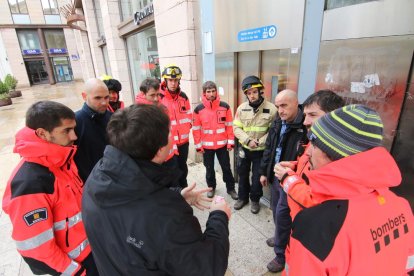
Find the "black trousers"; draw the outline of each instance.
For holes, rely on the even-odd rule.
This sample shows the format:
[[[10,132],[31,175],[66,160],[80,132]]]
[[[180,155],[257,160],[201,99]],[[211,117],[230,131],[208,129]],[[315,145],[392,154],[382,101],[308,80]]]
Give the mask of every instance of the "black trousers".
[[[231,170],[230,163],[229,153],[226,146],[215,150],[211,149],[204,149],[203,160],[204,165],[206,169],[206,180],[208,187],[216,188],[216,182],[214,166],[214,159],[216,155],[222,170],[223,174],[223,180],[226,184],[227,192],[229,192],[235,189],[235,181]]]
[[[177,161],[178,161],[178,166],[182,173],[182,174],[179,180],[179,183],[182,188],[184,188],[188,186],[187,180],[188,170],[187,163],[189,147],[189,143],[188,142],[184,144],[179,146],[178,147],[178,151],[179,153]]]

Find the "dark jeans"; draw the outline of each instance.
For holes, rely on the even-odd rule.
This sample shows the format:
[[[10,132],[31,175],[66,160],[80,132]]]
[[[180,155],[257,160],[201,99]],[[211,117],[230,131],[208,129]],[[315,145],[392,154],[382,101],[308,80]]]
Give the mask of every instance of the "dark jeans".
[[[188,172],[187,161],[189,148],[189,144],[188,142],[184,144],[179,146],[178,147],[178,153],[179,151],[178,160],[178,166],[180,170],[181,170],[183,174],[181,176],[179,180],[179,183],[182,188],[184,188],[188,186],[187,179]]]
[[[274,251],[276,255],[276,258],[279,263],[285,263],[285,251],[290,237],[292,224],[292,220],[290,215],[290,211],[287,200],[287,194],[285,193],[280,185],[278,180],[276,179],[272,184],[271,188],[272,196],[277,196],[277,192],[279,195],[279,199],[275,201],[274,199],[272,202],[273,217],[274,219],[276,228],[275,231],[275,244]]]
[[[227,192],[234,190],[235,186],[235,181],[231,170],[230,163],[229,153],[226,146],[215,150],[211,149],[204,149],[203,160],[204,165],[206,169],[206,180],[208,187],[216,188],[216,182],[214,166],[214,159],[216,154],[223,173],[223,180],[226,184]]]
[[[259,202],[260,198],[263,194],[262,187],[260,183],[260,176],[259,172],[260,164],[263,153],[263,151],[251,151],[247,149],[243,148],[243,150],[245,153],[245,157],[240,159],[238,162],[239,188],[238,193],[239,199],[245,201],[249,201],[249,193],[251,201],[255,202]],[[251,168],[252,173],[251,182],[252,184],[250,188],[249,176]]]

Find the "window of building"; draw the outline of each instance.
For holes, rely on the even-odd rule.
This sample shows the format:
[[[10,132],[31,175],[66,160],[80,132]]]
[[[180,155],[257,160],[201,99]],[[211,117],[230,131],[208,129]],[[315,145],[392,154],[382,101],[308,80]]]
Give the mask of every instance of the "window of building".
[[[44,30],[44,36],[46,41],[46,45],[48,49],[55,48],[66,49],[66,45],[65,38],[63,30]]]
[[[97,26],[99,36],[105,35],[104,34],[104,27],[103,22],[101,9],[100,5],[100,1],[98,0],[92,0],[93,6],[94,9]]]
[[[16,24],[31,24],[30,18],[28,13],[28,9],[25,0],[8,0],[9,5],[11,13],[12,13],[13,22]]]
[[[43,13],[46,15],[59,14],[58,6],[57,1],[58,0],[41,0],[43,9]]]
[[[378,1],[376,0],[326,0],[325,6],[326,4],[326,10],[332,9],[339,8],[347,6],[359,4],[374,1]]]
[[[155,26],[130,36],[126,39],[128,55],[128,59],[130,67],[131,72],[130,73],[132,77],[133,90],[136,94],[139,90],[139,86],[144,79],[148,77],[156,78],[160,79],[160,72],[158,52],[154,38],[156,38]]]
[[[46,24],[61,24],[61,20],[60,18],[59,11],[58,7],[57,0],[41,0]]]
[[[148,5],[154,1],[152,0],[138,0],[140,1],[134,0],[121,0],[120,3],[122,18],[123,21],[133,16],[135,12],[139,11],[144,8]]]
[[[108,52],[107,47],[105,44],[103,47],[101,47],[104,63],[105,69],[105,74],[111,76],[112,76],[112,74],[110,64]]]
[[[8,0],[10,8],[12,14],[27,14],[28,12],[27,6],[25,0]]]
[[[40,51],[41,48],[37,30],[18,30],[17,33],[18,38],[21,50],[32,50],[36,49]]]

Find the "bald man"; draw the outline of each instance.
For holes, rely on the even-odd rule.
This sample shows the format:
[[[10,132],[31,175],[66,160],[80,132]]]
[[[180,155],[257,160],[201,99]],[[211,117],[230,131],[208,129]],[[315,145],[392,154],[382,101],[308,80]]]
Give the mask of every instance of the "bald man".
[[[298,104],[297,92],[290,90],[283,90],[277,94],[275,101],[275,105],[278,109],[278,115],[270,127],[260,167],[260,182],[264,187],[270,184],[271,196],[271,203],[274,221],[276,226],[275,236],[266,241],[268,245],[274,248],[276,256],[267,266],[268,270],[272,272],[279,272],[283,270],[285,265],[285,252],[289,239],[292,221],[290,215],[286,194],[279,184],[278,179],[274,177],[273,169],[275,164],[281,161],[292,161],[297,159],[298,155],[303,154],[303,145],[307,144],[306,127],[303,125],[304,117],[302,106]]]
[[[108,144],[106,131],[106,127],[112,114],[113,113],[107,110],[109,103],[109,91],[104,82],[95,78],[93,78],[86,81],[82,94],[82,96],[85,102],[81,110],[76,112],[76,126],[75,131],[79,139],[74,143],[79,146],[74,159],[78,167],[79,175],[84,182],[86,181],[91,171],[100,158],[102,158],[105,147]]]

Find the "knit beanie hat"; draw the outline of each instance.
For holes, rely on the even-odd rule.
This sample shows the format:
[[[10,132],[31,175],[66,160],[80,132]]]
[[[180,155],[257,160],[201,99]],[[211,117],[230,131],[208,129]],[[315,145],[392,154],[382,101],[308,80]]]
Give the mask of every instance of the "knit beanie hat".
[[[311,142],[325,153],[327,154],[330,159],[334,161],[354,154],[368,150],[381,145],[383,136],[383,125],[379,114],[375,111],[363,105],[358,104],[356,105],[349,105],[335,110],[326,114],[315,122],[311,128],[308,137]]]

